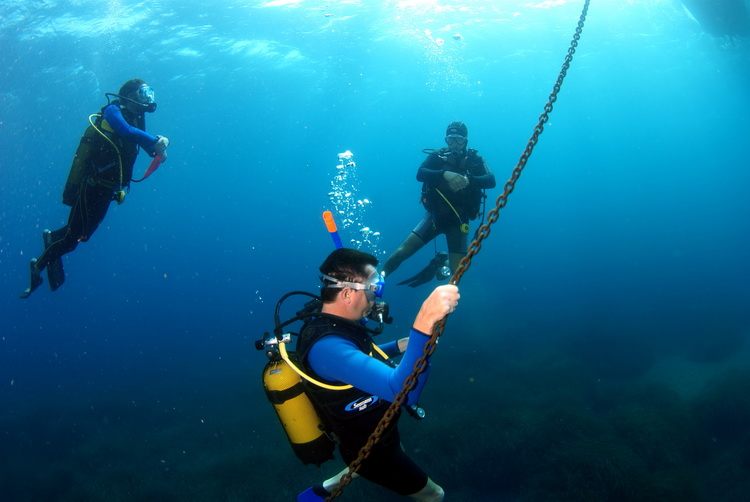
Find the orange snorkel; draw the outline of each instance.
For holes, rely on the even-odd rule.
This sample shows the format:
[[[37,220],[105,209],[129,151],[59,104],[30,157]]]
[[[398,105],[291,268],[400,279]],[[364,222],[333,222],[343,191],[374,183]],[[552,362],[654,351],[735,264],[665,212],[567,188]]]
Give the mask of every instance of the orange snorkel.
[[[329,232],[336,248],[339,249],[344,248],[337,230],[337,227],[332,214],[330,211],[324,211],[322,215],[327,229]]]

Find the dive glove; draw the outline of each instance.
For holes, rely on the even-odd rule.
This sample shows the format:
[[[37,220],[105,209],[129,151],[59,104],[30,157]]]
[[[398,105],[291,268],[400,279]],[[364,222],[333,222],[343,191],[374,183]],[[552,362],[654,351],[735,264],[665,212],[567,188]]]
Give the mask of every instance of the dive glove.
[[[161,136],[157,136],[157,141],[154,145],[154,150],[156,154],[162,156],[162,162],[166,161],[167,157],[167,153],[166,150],[169,144],[168,138]]]
[[[454,192],[459,191],[469,185],[469,181],[467,177],[455,172],[449,171],[445,171],[443,175],[444,178],[448,183],[450,190]]]

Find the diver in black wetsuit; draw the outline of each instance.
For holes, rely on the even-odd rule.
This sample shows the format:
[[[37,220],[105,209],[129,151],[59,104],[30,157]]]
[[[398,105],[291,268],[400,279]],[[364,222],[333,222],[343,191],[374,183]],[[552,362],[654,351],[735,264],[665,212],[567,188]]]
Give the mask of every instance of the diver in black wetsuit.
[[[152,135],[146,132],[144,113],[155,111],[156,107],[153,90],[142,79],[131,79],[122,86],[116,99],[103,108],[100,114],[90,116],[91,124],[86,130],[79,144],[63,194],[63,203],[71,207],[67,225],[55,231],[44,230],[43,237],[45,249],[39,258],[32,259],[30,263],[30,287],[21,294],[21,298],[27,298],[42,282],[41,271],[49,266],[55,269],[55,274],[50,274],[50,286],[53,291],[65,280],[59,259],[76,248],[79,242],[86,242],[102,222],[112,201],[122,202],[132,180],[132,173],[139,147],[144,149],[152,157],[160,155],[162,161],[166,160],[166,149],[169,143],[166,137]]]
[[[467,149],[468,133],[466,125],[461,122],[452,122],[447,128],[445,140],[448,146],[431,152],[419,168],[416,180],[423,182],[422,202],[427,212],[421,221],[398,248],[391,254],[384,264],[382,274],[388,276],[397,269],[399,265],[440,234],[445,234],[449,253],[447,260],[439,254],[431,261],[429,265],[415,276],[400,283],[414,287],[427,282],[437,275],[439,279],[449,276],[442,268],[450,262],[450,271],[455,271],[468,250],[469,221],[476,219],[479,214],[484,189],[495,188],[495,178],[482,157],[473,149]]]

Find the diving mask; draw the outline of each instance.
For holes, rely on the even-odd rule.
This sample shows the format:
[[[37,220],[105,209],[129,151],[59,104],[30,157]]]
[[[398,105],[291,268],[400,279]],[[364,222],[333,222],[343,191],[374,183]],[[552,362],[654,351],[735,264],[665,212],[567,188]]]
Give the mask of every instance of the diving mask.
[[[467,142],[467,138],[463,136],[456,134],[450,134],[445,136],[445,141],[449,149],[451,154],[454,154],[462,151],[466,146]]]
[[[381,298],[382,297],[385,284],[384,280],[380,274],[374,273],[364,284],[360,283],[345,281],[341,281],[333,277],[323,274],[321,278],[333,283],[331,284],[325,284],[324,287],[338,289],[342,289],[348,287],[355,290],[360,290],[364,291],[366,296],[369,301],[373,301],[377,298]]]
[[[155,111],[157,106],[155,99],[155,92],[150,86],[146,85],[142,85],[138,90],[133,93],[135,97],[134,101],[140,105],[145,108],[145,111],[151,113]]]

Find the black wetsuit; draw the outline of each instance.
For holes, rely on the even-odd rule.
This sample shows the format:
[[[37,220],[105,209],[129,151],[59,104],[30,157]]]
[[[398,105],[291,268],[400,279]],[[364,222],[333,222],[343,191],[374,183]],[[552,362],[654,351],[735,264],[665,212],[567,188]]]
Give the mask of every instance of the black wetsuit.
[[[417,181],[423,182],[422,193],[422,202],[428,213],[413,231],[425,244],[441,233],[446,234],[449,252],[466,254],[467,250],[467,235],[460,230],[461,225],[477,218],[479,214],[484,189],[495,188],[495,178],[480,155],[473,148],[467,151],[453,152],[447,148],[442,148],[433,152],[424,160],[417,173]],[[469,181],[468,186],[456,192],[452,191],[443,175],[445,171],[451,171],[466,176]]]
[[[67,183],[63,195],[63,202],[71,207],[67,225],[52,232],[49,240],[49,245],[37,260],[36,268],[41,271],[51,262],[72,251],[77,247],[78,243],[87,241],[95,231],[103,220],[116,191],[125,190],[129,187],[139,146],[146,148],[153,154],[153,146],[157,139],[145,132],[145,121],[142,114],[136,115],[115,102],[104,108],[92,126],[88,127],[82,137],[71,167],[71,176],[77,172],[80,183]],[[119,129],[124,134],[119,134],[114,131]]]

